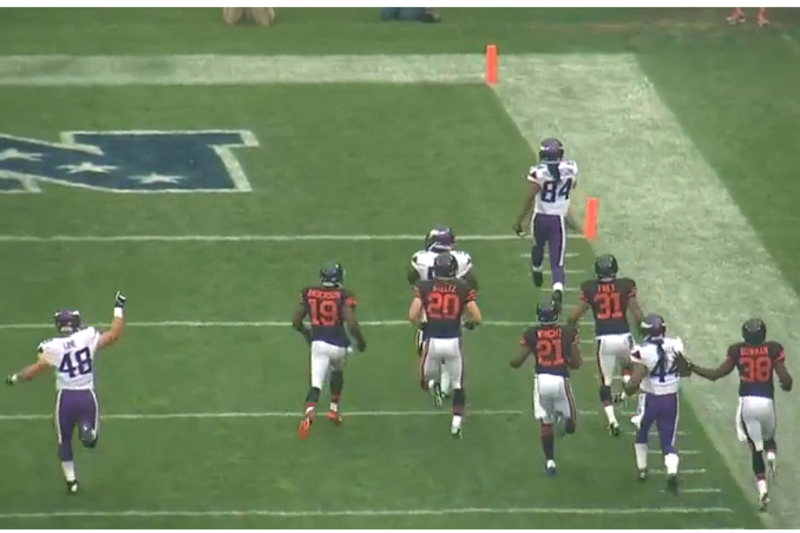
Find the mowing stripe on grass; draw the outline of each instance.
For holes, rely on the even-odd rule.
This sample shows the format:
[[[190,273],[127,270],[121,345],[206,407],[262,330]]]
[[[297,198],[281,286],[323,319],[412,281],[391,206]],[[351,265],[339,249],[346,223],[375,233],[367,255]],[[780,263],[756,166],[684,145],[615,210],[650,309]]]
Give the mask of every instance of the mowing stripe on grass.
[[[582,58],[556,57],[547,68],[539,62],[519,58],[514,64],[515,76],[501,80],[494,90],[527,141],[535,148],[542,138],[556,136],[564,140],[569,158],[575,158],[587,178],[580,186],[583,193],[601,198],[599,237],[595,249],[616,253],[622,271],[638,280],[640,301],[666,317],[672,334],[683,336],[688,356],[698,363],[715,366],[721,362],[728,344],[738,340],[740,324],[749,316],[761,316],[769,326],[771,336],[782,342],[790,353],[800,351],[800,333],[793,323],[800,314],[800,301],[713,170],[694,147],[632,56],[618,55],[615,62],[606,58],[602,75],[592,63],[593,55]],[[746,494],[755,495],[748,449],[737,441],[733,426],[737,397],[735,376],[715,385],[696,377],[685,384],[687,396],[702,416],[704,428]],[[779,444],[784,461],[780,489],[771,492],[773,504],[768,515],[761,514],[769,527],[800,528],[800,508],[796,504],[800,472],[800,414],[791,402],[778,398]],[[800,373],[798,359],[790,358],[786,364],[796,374]],[[521,82],[525,77],[542,83]],[[608,160],[610,146],[615,156]]]
[[[277,327],[289,328],[292,323],[284,321],[156,321],[152,322],[126,322],[127,327],[144,327],[148,328],[155,327],[220,328]],[[0,324],[0,330],[53,329],[53,323],[28,323],[26,324]],[[366,320],[358,322],[363,326],[411,326],[407,320]],[[481,326],[500,327],[529,327],[534,323],[530,321],[484,321]],[[581,321],[579,325],[588,326],[593,325],[592,321]],[[110,323],[102,323],[94,325],[100,327],[110,327]]]
[[[96,518],[146,518],[169,517],[227,517],[256,516],[298,518],[311,517],[374,517],[397,516],[430,516],[476,514],[557,514],[580,515],[631,515],[654,514],[707,514],[732,513],[733,509],[725,507],[701,507],[617,508],[559,508],[533,507],[529,508],[511,507],[509,508],[477,508],[373,510],[369,509],[355,510],[263,510],[256,509],[248,510],[131,510],[109,511],[87,511],[73,510],[27,513],[0,513],[0,519]]]
[[[74,235],[35,236],[31,235],[0,235],[0,242],[17,243],[54,243],[58,242],[77,243],[153,242],[289,242],[312,241],[410,241],[421,242],[420,235],[403,234],[389,235],[372,235],[363,235],[114,235],[108,236]],[[509,234],[471,235],[458,235],[458,241],[527,241],[527,237],[519,237],[510,232]],[[569,234],[567,239],[584,239],[583,235],[577,234]]]

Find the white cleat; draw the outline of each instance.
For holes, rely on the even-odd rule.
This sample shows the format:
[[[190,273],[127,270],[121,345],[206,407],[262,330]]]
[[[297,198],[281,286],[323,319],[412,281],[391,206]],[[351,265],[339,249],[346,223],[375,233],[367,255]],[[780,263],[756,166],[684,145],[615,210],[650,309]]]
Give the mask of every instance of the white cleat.
[[[638,415],[632,415],[630,419],[631,422],[637,429],[640,428],[641,419],[642,417]]]
[[[452,437],[459,440],[462,439],[462,431],[460,427],[452,426],[450,432]]]
[[[769,497],[767,492],[763,492],[759,497],[759,511],[762,512],[766,512],[770,501]]]

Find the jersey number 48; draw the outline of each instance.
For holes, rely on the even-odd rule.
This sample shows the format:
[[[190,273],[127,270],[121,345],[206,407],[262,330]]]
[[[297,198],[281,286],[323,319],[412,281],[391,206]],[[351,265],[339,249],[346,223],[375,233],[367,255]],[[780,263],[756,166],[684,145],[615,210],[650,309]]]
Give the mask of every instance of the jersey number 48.
[[[86,375],[92,373],[92,363],[90,351],[87,347],[75,352],[69,352],[64,354],[58,368],[59,372],[67,374],[70,378],[74,378],[80,375]]]

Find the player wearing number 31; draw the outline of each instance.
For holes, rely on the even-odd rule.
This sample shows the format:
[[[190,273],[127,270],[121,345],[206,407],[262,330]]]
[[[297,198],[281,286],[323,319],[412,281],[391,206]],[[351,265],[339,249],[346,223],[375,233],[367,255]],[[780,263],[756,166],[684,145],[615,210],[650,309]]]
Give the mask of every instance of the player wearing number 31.
[[[63,310],[56,313],[54,317],[60,336],[41,342],[38,347],[38,360],[17,373],[6,378],[6,384],[12,385],[22,381],[29,381],[48,367],[56,367],[56,405],[55,420],[58,442],[58,454],[66,480],[68,494],[76,494],[79,488],[73,459],[72,436],[76,425],[81,442],[87,448],[94,448],[98,442],[99,426],[99,408],[94,386],[94,359],[98,351],[115,343],[119,338],[124,328],[123,311],[126,299],[121,293],[116,292],[112,326],[109,330],[101,333],[92,327],[81,328],[81,316],[78,310]]]
[[[532,276],[535,287],[543,287],[544,246],[548,245],[552,277],[553,303],[560,308],[563,297],[565,278],[564,262],[567,242],[566,221],[569,211],[571,192],[576,185],[578,172],[577,164],[573,161],[563,160],[564,148],[559,140],[550,138],[542,141],[539,151],[540,164],[531,167],[527,175],[528,186],[522,209],[513,226],[515,233],[520,236],[524,235],[523,223],[533,207],[534,212],[530,224],[533,242],[531,250]]]
[[[432,268],[433,280],[418,280],[414,286],[414,294],[409,310],[409,321],[415,327],[422,330],[423,342],[422,355],[420,361],[420,383],[424,391],[428,389],[429,383],[438,381],[440,371],[444,367],[450,378],[453,391],[453,417],[451,427],[451,436],[460,439],[463,414],[466,396],[463,380],[464,374],[464,360],[461,343],[462,329],[462,316],[466,310],[468,316],[463,326],[471,330],[480,323],[482,319],[480,310],[476,302],[476,292],[466,281],[457,278],[458,270],[458,261],[450,252],[440,253],[435,259]],[[426,320],[423,325],[423,315]]]

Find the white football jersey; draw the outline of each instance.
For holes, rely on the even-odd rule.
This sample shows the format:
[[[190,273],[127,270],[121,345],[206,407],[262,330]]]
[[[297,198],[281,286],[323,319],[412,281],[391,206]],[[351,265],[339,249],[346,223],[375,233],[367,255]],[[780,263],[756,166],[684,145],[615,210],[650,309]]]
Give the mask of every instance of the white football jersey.
[[[432,267],[435,259],[439,253],[426,250],[421,250],[413,255],[411,261],[412,267],[418,272],[420,279],[425,280],[433,279]],[[454,256],[458,264],[457,278],[463,278],[472,268],[472,262],[471,257],[468,253],[458,250],[453,250],[448,253]]]
[[[57,389],[94,389],[94,361],[100,334],[94,327],[87,327],[65,337],[58,337],[42,342],[39,346],[40,358],[55,368]]]
[[[648,368],[648,374],[642,381],[640,387],[642,392],[658,395],[673,394],[678,392],[680,384],[680,378],[675,361],[676,355],[683,352],[683,345],[680,338],[665,337],[663,341],[663,348],[666,353],[665,361],[660,361],[657,346],[652,343],[645,343],[634,347],[631,356],[631,361],[643,364]]]
[[[527,176],[528,181],[536,183],[540,188],[535,200],[534,209],[534,215],[538,213],[566,216],[570,207],[571,193],[577,182],[578,168],[576,162],[567,160],[559,162],[560,179],[556,180],[550,173],[546,164],[541,164],[531,167]]]

